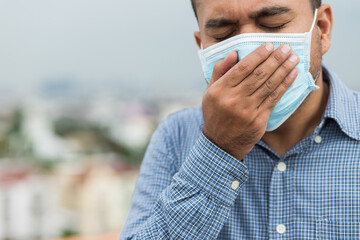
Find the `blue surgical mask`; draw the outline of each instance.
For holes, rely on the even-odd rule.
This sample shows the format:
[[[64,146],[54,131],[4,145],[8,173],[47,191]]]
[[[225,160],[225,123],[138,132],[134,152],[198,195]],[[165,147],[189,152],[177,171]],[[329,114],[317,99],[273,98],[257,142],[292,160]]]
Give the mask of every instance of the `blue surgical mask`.
[[[267,125],[266,131],[272,131],[276,129],[289,118],[313,90],[319,89],[319,87],[315,85],[315,81],[310,71],[310,63],[311,41],[312,31],[316,22],[317,11],[316,9],[313,23],[310,31],[305,33],[248,33],[238,35],[199,51],[199,55],[206,81],[209,83],[211,79],[215,63],[226,58],[229,53],[233,51],[237,52],[239,61],[265,43],[269,42],[273,43],[275,49],[279,47],[283,44],[289,44],[292,49],[292,53],[297,55],[300,59],[299,64],[295,67],[298,71],[298,76],[279,101],[270,115]]]

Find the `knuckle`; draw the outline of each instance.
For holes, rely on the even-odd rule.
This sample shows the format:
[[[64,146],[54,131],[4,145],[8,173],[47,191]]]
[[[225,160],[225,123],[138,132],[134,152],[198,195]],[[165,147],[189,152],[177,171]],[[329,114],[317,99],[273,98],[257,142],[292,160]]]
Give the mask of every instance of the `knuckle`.
[[[251,117],[251,113],[248,109],[244,108],[239,111],[238,112],[238,117],[241,119],[249,119]]]
[[[295,70],[295,75],[291,74],[287,75],[283,81],[282,83],[284,87],[288,88],[292,85],[295,80],[296,82],[296,80],[298,76],[296,71]]]
[[[207,90],[207,94],[206,94],[208,98],[212,101],[214,101],[216,100],[220,97],[220,93],[219,88],[218,88],[214,86],[212,87]]]
[[[273,91],[270,95],[269,94],[268,101],[273,104],[277,103],[279,99],[279,96],[278,91]]]
[[[228,110],[229,112],[233,112],[234,107],[235,109],[236,103],[235,99],[230,98],[230,99],[225,100],[222,105],[224,109]]]
[[[268,55],[267,51],[263,48],[261,48],[256,51],[255,52],[257,58],[261,59],[265,59]]]
[[[260,68],[255,69],[253,72],[253,76],[254,74],[255,79],[259,80],[263,79],[267,76],[266,72],[262,69]]]
[[[259,97],[259,98],[264,99],[270,96],[271,92],[270,93],[268,89],[264,89],[260,92]]]
[[[244,62],[239,62],[238,67],[239,71],[246,73],[249,73],[250,71],[250,67],[248,63]]]
[[[286,77],[282,83],[283,87],[286,89],[287,89],[291,86],[292,82],[290,77]]]
[[[283,63],[280,67],[277,72],[278,77],[282,79],[283,81],[286,78],[293,67],[289,64],[285,62],[286,63]]]
[[[265,83],[265,88],[269,90],[273,89],[275,84],[274,85],[274,80],[271,78],[269,78]]]
[[[256,89],[256,85],[251,81],[244,81],[243,84],[244,89],[249,92],[254,91]]]
[[[287,72],[289,72],[293,66],[290,62],[287,61],[281,65],[281,67],[282,71]]]
[[[275,61],[279,63],[283,61],[283,56],[279,51],[275,51],[277,52],[274,52],[273,57],[275,60]]]
[[[258,118],[254,119],[253,123],[253,127],[256,129],[258,129],[262,127],[263,125],[264,127],[264,122],[262,118],[260,117],[256,117]]]

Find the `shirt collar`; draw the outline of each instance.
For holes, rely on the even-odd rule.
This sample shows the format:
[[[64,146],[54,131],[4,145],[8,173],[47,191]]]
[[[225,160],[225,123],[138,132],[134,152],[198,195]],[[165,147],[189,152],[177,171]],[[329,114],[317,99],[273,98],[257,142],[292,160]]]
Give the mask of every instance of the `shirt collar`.
[[[353,91],[346,87],[345,85],[335,73],[330,70],[325,66],[323,66],[323,71],[324,81],[328,82],[330,86],[330,92],[327,106],[324,115],[324,119],[329,118],[334,119],[344,133],[350,137],[360,141],[360,128],[359,99],[357,94]]]

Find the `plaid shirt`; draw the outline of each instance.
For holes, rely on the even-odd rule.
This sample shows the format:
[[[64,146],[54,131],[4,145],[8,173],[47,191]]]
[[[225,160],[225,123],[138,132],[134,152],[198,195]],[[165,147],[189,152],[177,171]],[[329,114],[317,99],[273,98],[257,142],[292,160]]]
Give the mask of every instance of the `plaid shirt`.
[[[143,161],[130,212],[120,239],[360,239],[360,94],[350,90],[341,82],[335,74],[324,68],[324,79],[330,83],[330,94],[326,110],[322,120],[311,135],[301,141],[282,158],[262,141],[258,142],[250,153],[241,162],[219,148],[206,138],[202,133],[202,112],[200,108],[185,110],[174,114],[162,122],[154,134]]]

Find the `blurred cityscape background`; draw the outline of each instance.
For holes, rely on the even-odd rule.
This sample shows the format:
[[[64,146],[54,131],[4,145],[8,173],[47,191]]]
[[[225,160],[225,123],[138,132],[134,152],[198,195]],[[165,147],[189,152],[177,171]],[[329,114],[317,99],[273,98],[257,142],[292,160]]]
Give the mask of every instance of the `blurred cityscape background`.
[[[189,1],[161,0],[157,1],[105,0],[57,0],[53,1],[39,0],[0,0],[0,140],[0,239],[26,240],[35,239],[51,239],[78,235],[85,236],[110,233],[119,234],[126,217],[143,155],[152,133],[159,122],[171,113],[186,107],[199,106],[205,86],[192,33],[198,29]],[[360,81],[356,80],[360,34],[358,30],[360,2],[352,0],[337,1],[327,0],[333,7],[335,20],[332,48],[324,59],[325,63],[337,72],[349,87],[360,90]]]

